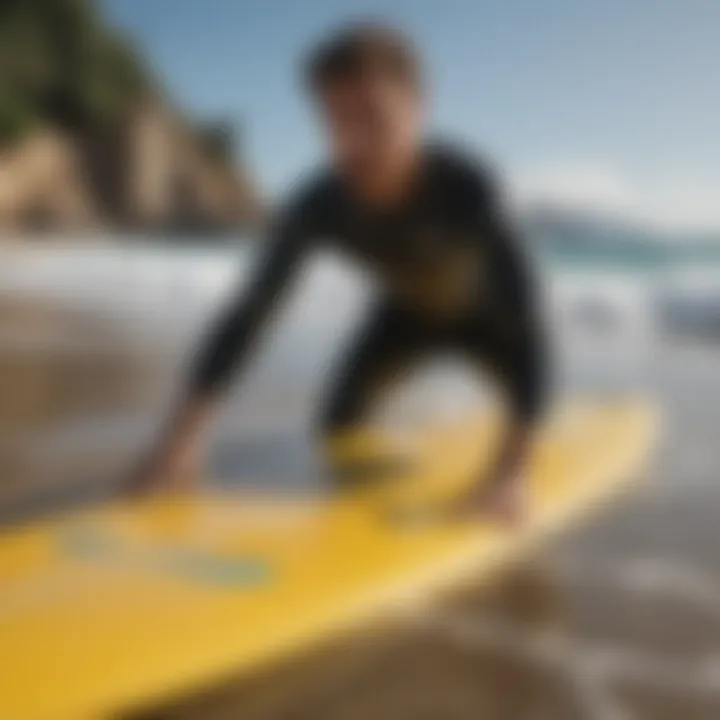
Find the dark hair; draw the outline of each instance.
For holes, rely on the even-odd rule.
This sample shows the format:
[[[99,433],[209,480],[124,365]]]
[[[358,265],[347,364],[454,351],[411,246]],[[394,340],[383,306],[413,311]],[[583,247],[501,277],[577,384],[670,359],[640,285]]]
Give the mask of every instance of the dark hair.
[[[375,74],[390,77],[419,89],[421,85],[421,72],[419,59],[413,44],[400,32],[390,27],[372,23],[359,23],[342,28],[316,46],[310,53],[305,66],[305,80],[311,91],[317,93],[329,83],[337,80],[356,79]]]

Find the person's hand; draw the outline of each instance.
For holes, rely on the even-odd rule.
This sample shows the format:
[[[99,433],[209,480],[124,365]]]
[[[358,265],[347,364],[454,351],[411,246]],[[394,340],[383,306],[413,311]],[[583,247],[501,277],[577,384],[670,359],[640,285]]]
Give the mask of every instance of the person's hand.
[[[484,477],[480,478],[476,486],[453,501],[450,506],[449,515],[456,520],[474,520],[493,519],[509,525],[519,525],[525,520],[528,510],[527,485],[524,473],[519,470],[505,475],[490,478]]]
[[[161,440],[132,472],[122,487],[123,494],[127,496],[138,496],[160,492],[178,492],[192,488],[198,477],[204,448],[203,435],[211,407],[210,403],[201,398],[190,400],[183,404],[170,420],[168,427]]]
[[[528,495],[525,474],[522,469],[518,468],[501,476],[483,480],[482,484],[471,493],[466,503],[466,509],[469,514],[479,517],[488,517],[497,519],[503,522],[515,525],[522,523],[526,517],[528,510]]]
[[[177,492],[191,488],[198,477],[200,464],[200,454],[192,443],[189,447],[181,446],[161,446],[148,453],[133,470],[122,488],[122,492],[125,496],[134,497],[167,492]]]
[[[452,511],[454,516],[460,518],[474,517],[479,518],[494,518],[509,524],[521,524],[527,516],[529,506],[527,472],[527,460],[529,445],[529,435],[521,428],[517,428],[508,434],[495,463],[492,467],[489,475],[484,471],[473,487],[454,502]]]

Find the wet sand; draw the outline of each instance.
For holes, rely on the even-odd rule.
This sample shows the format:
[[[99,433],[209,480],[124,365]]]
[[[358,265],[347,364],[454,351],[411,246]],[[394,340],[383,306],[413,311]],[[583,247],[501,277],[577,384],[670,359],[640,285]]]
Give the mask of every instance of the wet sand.
[[[345,640],[250,683],[230,684],[151,715],[160,718],[289,718],[323,720],[450,718],[528,719],[711,720],[720,717],[720,495],[716,476],[720,458],[720,348],[665,343],[642,380],[656,391],[665,407],[667,423],[663,444],[645,481],[628,499],[541,550],[540,554],[490,589],[466,588],[423,612]],[[5,300],[0,305],[1,469],[0,512],[7,523],[107,494],[146,442],[175,388],[188,339],[172,347],[153,345],[92,312],[72,313],[39,302]],[[215,475],[279,482],[304,452],[303,418],[318,384],[292,369],[292,358],[286,355],[231,400],[219,424],[209,464]],[[282,340],[269,352],[282,353]]]

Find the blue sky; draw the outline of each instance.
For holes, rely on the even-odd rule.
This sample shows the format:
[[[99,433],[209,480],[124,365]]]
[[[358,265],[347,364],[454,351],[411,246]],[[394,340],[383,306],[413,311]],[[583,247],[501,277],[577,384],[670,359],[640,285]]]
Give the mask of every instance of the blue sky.
[[[264,189],[274,193],[285,188],[300,171],[317,159],[321,146],[308,105],[297,87],[297,60],[308,44],[334,25],[358,17],[386,18],[414,35],[425,55],[434,90],[434,125],[492,154],[506,169],[513,187],[521,195],[610,208],[671,223],[720,226],[720,136],[720,2],[716,0],[397,0],[391,2],[347,0],[103,0],[111,21],[127,29],[136,37],[179,104],[196,116],[230,115],[242,126],[247,153]]]

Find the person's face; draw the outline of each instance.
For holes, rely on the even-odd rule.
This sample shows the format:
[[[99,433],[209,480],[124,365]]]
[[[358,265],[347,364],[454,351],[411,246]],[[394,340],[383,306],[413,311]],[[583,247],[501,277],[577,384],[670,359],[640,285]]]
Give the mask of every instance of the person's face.
[[[320,106],[328,133],[333,160],[343,174],[365,194],[381,196],[414,155],[420,142],[423,116],[422,97],[417,89],[392,78],[373,76],[369,77],[331,82],[320,93]]]

